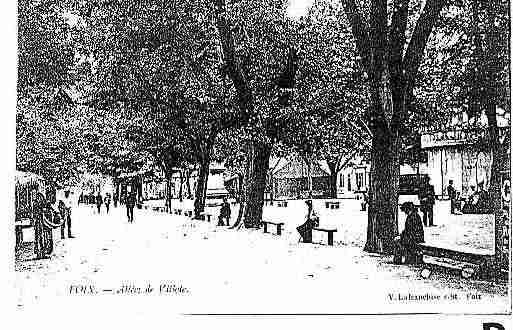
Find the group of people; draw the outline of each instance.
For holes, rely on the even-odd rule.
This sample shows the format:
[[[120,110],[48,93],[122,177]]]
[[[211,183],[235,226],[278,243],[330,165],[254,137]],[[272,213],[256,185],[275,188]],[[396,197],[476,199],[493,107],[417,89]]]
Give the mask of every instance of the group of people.
[[[102,196],[100,192],[98,192],[95,198],[96,205],[98,213],[99,214],[101,214],[101,208],[102,204],[105,205],[106,209],[106,212],[108,215],[110,207],[111,199],[110,193],[106,193],[105,197]]]
[[[402,257],[405,263],[415,263],[419,262],[416,246],[420,243],[424,243],[424,230],[423,226],[433,226],[433,207],[435,203],[435,197],[434,188],[428,181],[419,194],[420,208],[423,213],[423,222],[421,219],[414,204],[410,202],[403,203],[400,208],[407,216],[404,229],[400,236],[396,237],[394,244],[394,263],[403,263]],[[449,184],[447,188],[447,193],[450,199],[450,214],[474,213],[484,213],[489,211],[490,205],[490,198],[489,194],[484,188],[484,182],[479,182],[477,192],[475,186],[471,186],[471,192],[466,200],[461,201],[459,192],[456,191],[453,180],[449,180]]]
[[[449,196],[451,204],[450,209],[450,214],[460,214],[485,213],[489,212],[491,203],[490,196],[488,192],[484,187],[484,182],[478,182],[477,188],[473,185],[470,186],[470,192],[466,199],[461,199],[460,193],[455,189],[453,180],[449,180],[449,184],[447,188],[447,195]]]
[[[81,194],[79,198],[79,204],[82,203],[92,204],[96,205],[96,207],[98,214],[101,214],[102,206],[105,206],[106,212],[108,214],[110,210],[110,206],[112,201],[111,193],[106,193],[104,197],[99,191],[96,195],[92,193],[88,195]],[[125,199],[124,199],[127,211],[127,218],[129,223],[132,223],[134,220],[134,209],[137,203],[136,194],[132,192],[128,188],[127,194]],[[117,199],[118,198],[114,197],[114,207],[117,207]]]
[[[477,191],[475,186],[471,186],[470,189],[471,190],[466,200],[458,201],[460,203],[454,203],[461,208],[461,212],[466,214],[477,213],[481,214],[490,212],[491,204],[490,196],[488,191],[484,187],[484,183],[480,182],[477,186]]]
[[[67,227],[67,234],[68,238],[74,238],[71,231],[71,216],[72,202],[69,190],[64,192],[64,197],[53,204],[50,201],[52,196],[46,196],[40,191],[36,191],[33,203],[34,250],[37,259],[48,259],[53,251],[53,229],[60,227],[61,235],[61,239],[65,239],[65,227]]]

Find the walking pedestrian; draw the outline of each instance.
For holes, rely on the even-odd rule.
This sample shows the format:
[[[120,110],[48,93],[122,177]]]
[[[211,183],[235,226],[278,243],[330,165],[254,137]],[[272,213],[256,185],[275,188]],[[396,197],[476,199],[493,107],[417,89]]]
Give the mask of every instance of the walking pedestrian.
[[[430,184],[430,179],[428,176],[427,180],[422,188],[419,193],[419,197],[421,208],[422,213],[423,211],[423,222],[426,227],[430,226],[434,226],[433,219],[433,209],[435,202],[435,197],[434,186]]]
[[[453,180],[449,180],[449,184],[447,188],[447,192],[448,196],[450,199],[450,214],[455,214],[456,196],[456,190],[453,185]]]
[[[313,209],[312,200],[306,200],[305,203],[307,206],[307,213],[305,217],[305,222],[301,225],[296,228],[300,235],[301,239],[304,243],[312,243],[312,229],[319,226],[319,219],[314,210]]]
[[[99,191],[96,197],[96,203],[98,214],[102,213],[101,212],[101,207],[103,203],[103,198],[100,192]]]
[[[106,209],[107,215],[109,212],[109,211],[111,199],[110,193],[107,193],[105,197],[104,202]]]
[[[136,198],[135,194],[128,190],[127,192],[126,201],[127,214],[128,222],[131,223],[133,222],[134,218],[134,209],[136,202]]]
[[[224,226],[223,218],[224,219],[226,219],[226,226],[230,226],[229,221],[231,217],[231,210],[230,205],[227,201],[227,198],[225,197],[224,196],[223,201],[220,211],[218,223],[218,226]]]
[[[68,238],[74,238],[74,237],[71,232],[71,224],[72,202],[69,189],[68,191],[67,189],[64,194],[64,198],[62,200],[62,204],[60,204],[60,209],[61,215],[63,218],[63,223],[61,227],[61,239],[65,238],[64,232],[65,230],[65,225],[67,228]]]
[[[400,210],[404,212],[407,216],[404,229],[400,236],[396,237],[394,241],[395,246],[394,251],[394,257],[393,262],[400,265],[403,261],[403,257],[405,257],[404,263],[408,264],[421,262],[420,257],[417,256],[417,244],[424,243],[424,229],[420,217],[417,212],[416,208],[412,202],[405,202],[400,206]]]

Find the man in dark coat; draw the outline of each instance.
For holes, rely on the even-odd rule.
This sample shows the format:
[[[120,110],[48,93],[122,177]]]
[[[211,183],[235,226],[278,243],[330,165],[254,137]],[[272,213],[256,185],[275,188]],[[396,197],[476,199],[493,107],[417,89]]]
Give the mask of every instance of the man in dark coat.
[[[225,197],[224,196],[222,205],[221,207],[219,216],[218,221],[218,225],[220,226],[224,226],[223,218],[224,219],[226,219],[226,226],[230,226],[229,222],[231,215],[231,210],[230,205],[227,201],[227,198]]]
[[[425,226],[434,226],[433,219],[433,207],[435,203],[435,197],[434,186],[430,184],[430,180],[429,177],[421,190],[418,197],[419,197],[421,208],[422,213],[423,211],[423,221]]]
[[[447,188],[447,192],[448,196],[450,199],[450,214],[455,214],[456,196],[456,191],[453,185],[453,180],[449,180],[449,184]]]
[[[127,191],[126,202],[127,214],[128,222],[131,223],[133,222],[134,218],[134,209],[136,202],[136,198],[135,193],[131,192],[132,191]]]
[[[104,203],[106,208],[107,215],[109,213],[110,205],[111,200],[110,193],[107,193],[104,199]]]
[[[65,226],[67,229],[68,238],[74,238],[74,237],[71,232],[71,227],[72,219],[71,221],[72,211],[72,205],[73,205],[69,190],[66,190],[64,194],[64,199],[61,200],[62,204],[60,202],[59,204],[60,206],[59,211],[61,212],[62,220],[63,218],[63,223],[61,227],[61,239],[65,238],[64,234],[65,230]]]
[[[412,202],[406,202],[401,205],[400,210],[407,214],[407,216],[403,232],[395,240],[394,259],[394,263],[401,264],[403,256],[405,257],[405,263],[416,263],[421,261],[417,258],[416,249],[416,245],[419,243],[424,243],[424,234],[423,225],[415,207]]]
[[[101,212],[101,207],[103,203],[103,198],[99,191],[96,197],[96,204],[98,212],[99,215]]]

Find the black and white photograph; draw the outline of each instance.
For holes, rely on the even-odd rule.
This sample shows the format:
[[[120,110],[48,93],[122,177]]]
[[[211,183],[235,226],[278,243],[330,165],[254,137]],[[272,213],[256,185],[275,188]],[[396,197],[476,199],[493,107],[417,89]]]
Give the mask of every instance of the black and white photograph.
[[[469,324],[461,329],[509,330],[511,313],[511,48],[511,3],[506,0],[18,0],[8,15],[13,17],[14,59],[13,103],[3,110],[12,113],[13,156],[9,184],[12,189],[5,215],[13,296],[10,301],[18,326],[75,328],[121,314],[124,322],[142,322],[154,315],[189,322],[223,319],[315,318],[311,328],[326,328],[318,321],[330,317],[350,318],[354,322],[372,317],[383,330],[395,316],[410,322],[408,329],[456,328],[442,319],[458,316]],[[112,319],[95,328],[112,328]],[[439,321],[435,327],[423,317]]]

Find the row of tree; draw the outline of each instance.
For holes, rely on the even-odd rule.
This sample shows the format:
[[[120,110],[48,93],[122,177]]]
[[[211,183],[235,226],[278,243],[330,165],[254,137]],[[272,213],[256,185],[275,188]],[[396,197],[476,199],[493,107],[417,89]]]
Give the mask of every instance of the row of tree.
[[[369,251],[387,251],[397,231],[397,214],[399,167],[405,147],[415,142],[422,127],[447,120],[458,109],[464,109],[472,116],[486,111],[492,140],[499,142],[495,114],[497,106],[509,110],[509,70],[507,28],[509,21],[507,1],[445,0],[343,1],[315,0],[305,16],[298,20],[287,17],[288,1],[260,0],[195,0],[184,2],[156,0],[143,0],[136,2],[96,0],[72,1],[41,1],[19,0],[19,94],[17,129],[17,167],[66,180],[82,170],[95,171],[115,176],[122,172],[135,170],[150,160],[161,167],[169,179],[177,168],[197,167],[199,174],[195,194],[195,216],[203,213],[210,162],[222,159],[242,180],[241,210],[239,219],[249,228],[260,226],[269,157],[298,152],[309,165],[315,160],[325,160],[330,168],[333,188],[338,171],[356,154],[368,154],[371,160],[367,243],[365,249]],[[492,144],[495,167],[501,159],[496,144]],[[492,187],[498,187],[496,179],[492,175]]]

